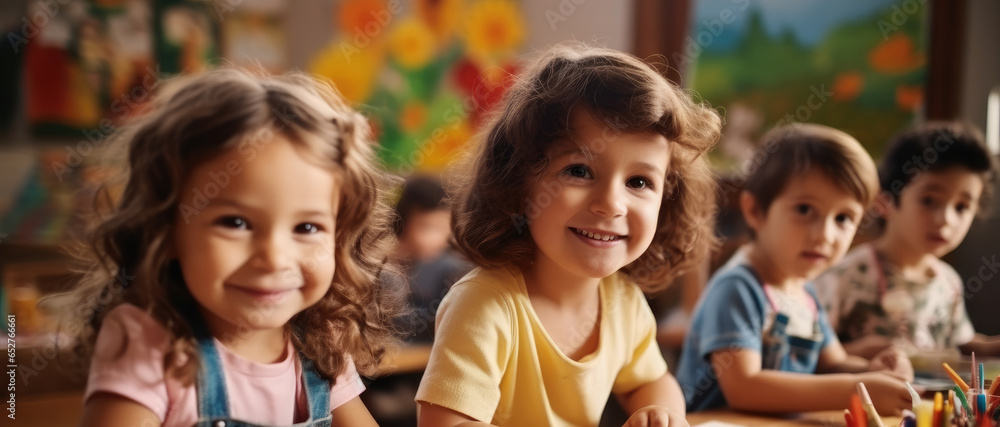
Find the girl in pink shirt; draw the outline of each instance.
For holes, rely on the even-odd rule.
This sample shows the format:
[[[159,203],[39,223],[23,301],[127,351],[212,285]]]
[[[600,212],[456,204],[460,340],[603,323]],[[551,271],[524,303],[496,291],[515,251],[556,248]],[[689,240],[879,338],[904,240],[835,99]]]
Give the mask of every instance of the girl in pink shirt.
[[[89,268],[67,311],[80,355],[91,359],[82,426],[151,426],[376,425],[358,396],[364,389],[357,372],[372,372],[394,340],[390,321],[402,301],[376,284],[391,237],[389,210],[382,197],[386,176],[376,167],[366,119],[349,108],[332,87],[302,75],[266,77],[230,68],[175,80],[164,87],[148,114],[117,134],[113,140],[127,156],[127,179],[118,205],[99,224],[88,243]]]

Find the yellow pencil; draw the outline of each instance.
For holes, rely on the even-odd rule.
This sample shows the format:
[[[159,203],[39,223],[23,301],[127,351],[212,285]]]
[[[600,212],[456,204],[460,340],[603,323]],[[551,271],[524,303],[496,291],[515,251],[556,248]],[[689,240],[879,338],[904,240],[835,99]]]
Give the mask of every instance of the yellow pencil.
[[[961,388],[964,393],[967,393],[969,389],[969,385],[966,383],[964,381],[945,361],[941,364],[948,374],[955,383],[957,385]]]
[[[860,396],[866,413],[867,413],[869,421],[869,427],[885,427],[873,404],[870,396],[863,382],[859,382],[857,385],[857,391]]]

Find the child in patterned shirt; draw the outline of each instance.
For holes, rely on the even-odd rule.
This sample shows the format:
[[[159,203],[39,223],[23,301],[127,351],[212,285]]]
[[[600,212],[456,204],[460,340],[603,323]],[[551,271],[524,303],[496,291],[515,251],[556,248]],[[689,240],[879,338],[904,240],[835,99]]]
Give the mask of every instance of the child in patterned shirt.
[[[890,142],[879,171],[882,193],[876,203],[876,209],[884,221],[884,233],[872,242],[856,246],[840,263],[815,280],[815,287],[835,329],[849,353],[869,358],[894,343],[911,354],[920,351],[960,348],[964,353],[975,352],[988,355],[1000,355],[1000,338],[976,334],[965,309],[961,276],[940,258],[957,247],[965,237],[975,216],[987,205],[996,168],[978,130],[967,125],[955,123],[928,123],[900,133]]]

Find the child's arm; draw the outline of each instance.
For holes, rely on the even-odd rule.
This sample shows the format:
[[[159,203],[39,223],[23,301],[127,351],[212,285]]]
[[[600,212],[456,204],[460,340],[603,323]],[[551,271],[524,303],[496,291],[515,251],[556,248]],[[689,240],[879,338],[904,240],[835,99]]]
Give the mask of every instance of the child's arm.
[[[491,424],[477,421],[460,413],[441,406],[420,402],[418,405],[418,426],[425,426],[456,427],[466,427],[491,426]]]
[[[974,352],[980,355],[996,357],[996,356],[1000,356],[1000,336],[985,336],[987,335],[977,333],[970,342],[969,342],[959,347],[964,354],[969,354]]]
[[[355,397],[344,404],[337,407],[331,412],[333,425],[372,427],[379,427],[366,407],[359,397]]]
[[[838,340],[833,339],[821,352],[817,366],[817,373],[857,373],[869,371],[869,360],[856,355],[848,354]]]
[[[159,427],[162,421],[148,408],[128,398],[113,393],[99,392],[89,398],[85,404],[84,411],[80,424],[81,427],[111,427],[120,426],[124,427],[141,426]]]
[[[631,415],[626,425],[656,425],[651,421],[658,416],[667,426],[675,427],[688,425],[685,419],[685,403],[683,394],[677,381],[670,373],[666,373],[656,381],[649,382],[630,392],[619,395],[618,399],[627,413]]]
[[[761,357],[758,352],[742,348],[712,352],[711,359],[713,369],[729,405],[736,409],[763,412],[798,412],[843,409],[849,405],[850,396],[855,393],[857,382],[864,382],[871,395],[876,408],[880,413],[893,415],[911,407],[911,399],[903,381],[882,373],[839,374],[814,375],[761,369]]]
[[[849,354],[834,336],[829,343],[821,352],[817,367],[817,373],[855,373],[875,371],[880,371],[906,381],[912,381],[914,374],[912,366],[906,355],[896,348],[891,346],[874,355],[870,360],[860,356]]]
[[[842,343],[845,350],[848,354],[855,355],[869,359],[873,358],[878,354],[889,348],[893,345],[889,338],[879,335],[872,334],[849,342]]]

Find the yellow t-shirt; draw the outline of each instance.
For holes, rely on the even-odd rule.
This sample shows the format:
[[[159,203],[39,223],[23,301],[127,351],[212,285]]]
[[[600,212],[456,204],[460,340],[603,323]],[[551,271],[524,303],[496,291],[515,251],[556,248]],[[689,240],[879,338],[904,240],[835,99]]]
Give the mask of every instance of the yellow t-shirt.
[[[666,374],[667,368],[655,339],[656,331],[654,317],[640,289],[622,275],[616,274],[602,280],[599,289],[601,303],[599,345],[595,352],[576,361],[567,358],[557,347],[542,326],[531,306],[522,275],[519,269],[476,269],[452,287],[442,302],[436,320],[435,341],[429,362],[416,396],[418,402],[440,405],[484,422],[500,425],[597,426],[610,393],[627,393]]]

